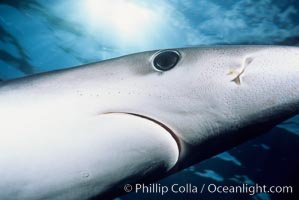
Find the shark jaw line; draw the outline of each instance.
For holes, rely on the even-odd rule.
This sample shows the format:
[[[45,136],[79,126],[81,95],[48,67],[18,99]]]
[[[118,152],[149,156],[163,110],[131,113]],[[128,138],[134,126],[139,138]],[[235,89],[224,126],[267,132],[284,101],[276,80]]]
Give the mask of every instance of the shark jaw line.
[[[115,114],[120,114],[131,115],[133,116],[142,118],[150,121],[158,125],[162,128],[166,130],[173,138],[176,142],[178,147],[179,152],[181,152],[181,144],[180,140],[178,136],[173,130],[163,123],[158,120],[141,114],[126,112],[105,112],[100,114],[100,115]],[[180,158],[180,155],[179,156]]]

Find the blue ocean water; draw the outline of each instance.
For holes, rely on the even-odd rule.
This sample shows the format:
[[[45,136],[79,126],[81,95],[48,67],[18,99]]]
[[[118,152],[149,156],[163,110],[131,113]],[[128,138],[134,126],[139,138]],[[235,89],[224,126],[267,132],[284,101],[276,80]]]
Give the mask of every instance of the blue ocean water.
[[[36,73],[75,66],[137,52],[156,49],[225,44],[270,44],[299,46],[299,2],[294,0],[281,1],[277,0],[266,0],[256,1],[252,0],[224,1],[217,0],[185,1],[172,0],[164,1],[153,0],[149,1],[119,0],[112,1],[104,0],[53,1],[43,0],[0,0],[0,80],[7,80]],[[299,163],[298,157],[299,147],[299,116],[295,116],[274,128],[269,132],[257,138],[159,181],[160,184],[169,186],[175,183],[182,185],[189,183],[196,185],[208,184],[237,185],[243,183],[252,185],[257,183],[263,185],[291,185],[295,187],[299,185],[297,180]],[[293,197],[280,194],[212,194],[208,193],[198,194],[169,194],[163,195],[163,199],[264,199],[289,199]],[[162,198],[160,194],[127,194],[117,199],[153,199]]]

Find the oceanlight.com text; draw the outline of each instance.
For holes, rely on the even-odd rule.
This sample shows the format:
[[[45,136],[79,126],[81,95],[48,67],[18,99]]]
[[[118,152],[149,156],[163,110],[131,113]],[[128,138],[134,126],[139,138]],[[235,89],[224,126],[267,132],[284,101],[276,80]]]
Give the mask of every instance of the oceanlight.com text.
[[[231,194],[243,194],[254,195],[258,193],[281,194],[293,194],[293,186],[269,186],[256,184],[254,185],[245,184],[237,185],[227,185],[207,184],[195,185],[190,183],[184,184],[180,184],[164,185],[157,183],[149,184],[147,185],[138,183],[133,185],[127,183],[124,187],[125,192],[131,192],[149,194],[159,194],[164,195],[168,193],[191,194],[213,193],[226,194],[230,193]]]

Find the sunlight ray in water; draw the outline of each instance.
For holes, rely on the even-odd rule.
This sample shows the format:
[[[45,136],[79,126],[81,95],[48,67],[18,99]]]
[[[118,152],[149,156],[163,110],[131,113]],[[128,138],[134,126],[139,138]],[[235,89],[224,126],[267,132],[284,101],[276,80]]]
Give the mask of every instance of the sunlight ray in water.
[[[85,12],[88,23],[91,29],[96,29],[105,27],[113,32],[118,33],[119,37],[125,39],[142,39],[142,36],[146,34],[147,29],[150,24],[154,22],[156,17],[154,12],[144,6],[136,4],[131,1],[119,0],[112,1],[104,0],[100,1],[92,0],[88,0],[83,2],[83,12]]]

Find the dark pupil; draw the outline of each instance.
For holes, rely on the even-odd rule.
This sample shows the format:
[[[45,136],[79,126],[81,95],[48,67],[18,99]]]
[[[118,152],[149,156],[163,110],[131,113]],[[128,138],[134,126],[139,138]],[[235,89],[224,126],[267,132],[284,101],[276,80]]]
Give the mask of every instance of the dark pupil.
[[[153,63],[155,67],[159,70],[165,71],[169,70],[174,67],[177,63],[179,59],[179,55],[177,53],[170,51],[166,51],[168,52],[163,52],[156,56]]]

